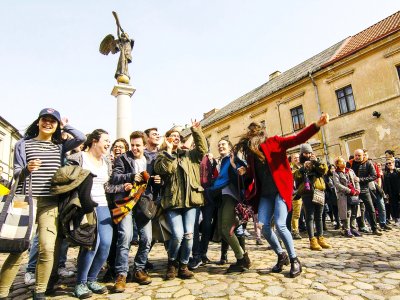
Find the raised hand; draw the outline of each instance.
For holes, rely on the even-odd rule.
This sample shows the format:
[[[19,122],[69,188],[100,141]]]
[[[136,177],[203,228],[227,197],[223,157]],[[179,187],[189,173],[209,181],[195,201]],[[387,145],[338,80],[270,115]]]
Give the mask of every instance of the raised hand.
[[[319,119],[316,123],[317,128],[318,127],[321,127],[327,124],[328,122],[329,124],[329,115],[326,113],[322,113]]]

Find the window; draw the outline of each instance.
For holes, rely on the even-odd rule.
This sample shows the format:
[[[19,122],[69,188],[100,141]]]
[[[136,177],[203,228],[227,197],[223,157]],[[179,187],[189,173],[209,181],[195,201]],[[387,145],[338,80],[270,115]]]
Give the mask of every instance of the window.
[[[355,150],[358,149],[364,149],[364,146],[363,141],[361,137],[357,137],[359,138],[356,138],[349,140],[346,141],[346,146],[347,154],[348,156],[353,155]]]
[[[399,79],[400,79],[400,65],[396,66],[397,71]]]
[[[296,131],[305,127],[305,122],[303,110],[302,106],[299,106],[292,109],[291,108],[291,113],[293,126],[293,130]]]
[[[340,114],[344,114],[355,110],[355,105],[352,88],[351,85],[350,85],[336,91],[340,112]]]

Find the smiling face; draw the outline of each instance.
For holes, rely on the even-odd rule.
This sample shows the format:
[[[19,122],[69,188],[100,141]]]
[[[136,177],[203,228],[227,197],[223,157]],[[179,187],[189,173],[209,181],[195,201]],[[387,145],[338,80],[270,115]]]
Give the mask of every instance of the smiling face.
[[[128,149],[125,148],[125,144],[123,142],[119,141],[115,143],[112,149],[112,151],[114,155],[115,158],[126,152]]]
[[[47,135],[51,135],[54,134],[58,126],[58,122],[54,117],[45,115],[47,116],[40,117],[38,122],[39,134]]]
[[[173,145],[173,149],[179,148],[177,147],[180,145],[181,139],[179,132],[173,132],[167,137],[168,141],[170,141]]]
[[[110,147],[110,142],[109,135],[104,133],[103,134],[102,133],[98,142],[97,142],[95,146],[97,151],[104,155],[107,154],[108,150]]]
[[[143,158],[144,148],[143,138],[139,137],[141,138],[133,138],[130,140],[131,146],[131,152],[132,152],[135,159]]]
[[[231,148],[228,142],[229,141],[224,140],[220,140],[218,144],[218,150],[221,157],[223,157],[229,154],[231,150]]]
[[[160,143],[160,136],[157,130],[151,130],[147,138],[147,143],[151,146],[158,146]]]

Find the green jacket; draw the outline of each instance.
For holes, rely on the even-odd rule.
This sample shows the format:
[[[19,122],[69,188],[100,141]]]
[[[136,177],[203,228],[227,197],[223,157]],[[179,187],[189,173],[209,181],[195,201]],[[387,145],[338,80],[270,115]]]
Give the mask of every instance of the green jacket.
[[[201,129],[192,127],[191,130],[194,138],[195,148],[191,150],[185,150],[179,149],[171,155],[166,151],[160,152],[155,162],[154,167],[155,172],[161,176],[164,182],[161,193],[161,205],[164,209],[171,208],[184,208],[200,206],[204,205],[203,188],[200,183],[200,163],[207,150],[207,142]]]

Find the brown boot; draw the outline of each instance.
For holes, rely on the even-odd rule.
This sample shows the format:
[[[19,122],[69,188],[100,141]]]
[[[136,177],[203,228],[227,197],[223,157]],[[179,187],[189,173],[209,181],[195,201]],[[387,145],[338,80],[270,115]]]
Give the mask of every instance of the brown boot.
[[[126,285],[126,276],[122,274],[118,274],[113,289],[115,293],[121,293],[125,291]]]
[[[320,251],[322,250],[322,247],[320,246],[316,237],[312,237],[310,240],[310,248],[311,250]]]
[[[177,275],[178,263],[175,259],[175,261],[169,260],[168,262],[166,275],[165,278],[166,280],[170,280],[175,279],[176,275]]]
[[[133,281],[138,283],[141,285],[146,285],[151,283],[152,282],[151,278],[145,270],[135,270],[133,275],[132,277]]]
[[[178,276],[179,278],[184,279],[190,279],[194,277],[194,273],[189,270],[187,266],[187,264],[184,264],[180,263],[179,267]]]
[[[333,247],[329,244],[327,242],[323,236],[319,236],[321,237],[318,237],[318,243],[322,248],[327,249],[331,248]]]

